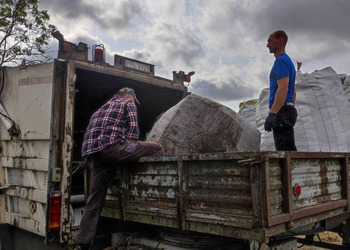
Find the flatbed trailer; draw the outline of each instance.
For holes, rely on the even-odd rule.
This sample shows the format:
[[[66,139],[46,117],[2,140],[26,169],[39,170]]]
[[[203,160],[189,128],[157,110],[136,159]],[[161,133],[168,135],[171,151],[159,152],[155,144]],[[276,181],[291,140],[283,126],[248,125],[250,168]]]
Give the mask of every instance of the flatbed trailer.
[[[139,162],[120,167],[113,186],[110,190],[118,190],[117,193],[109,192],[102,215],[107,217],[188,231],[208,234],[244,240],[251,242],[268,243],[272,240],[292,237],[298,235],[333,229],[350,218],[349,203],[349,153],[274,152],[239,152],[224,154],[208,154],[155,158],[142,158]]]

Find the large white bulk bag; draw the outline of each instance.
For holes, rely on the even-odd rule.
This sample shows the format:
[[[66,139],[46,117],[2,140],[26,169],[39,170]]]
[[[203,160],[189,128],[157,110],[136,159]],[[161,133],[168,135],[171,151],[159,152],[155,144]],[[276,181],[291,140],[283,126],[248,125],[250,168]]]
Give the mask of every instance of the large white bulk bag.
[[[310,74],[306,73],[297,72],[296,85],[296,108],[299,114],[295,128],[295,140],[298,151],[346,152],[350,152],[350,104],[344,92],[342,83],[337,74],[330,66],[322,70],[316,71]],[[268,112],[268,100],[269,90],[265,89],[261,93],[257,107],[257,125],[262,134],[261,145],[261,150],[266,151],[275,150],[272,133],[268,133],[264,131],[264,122]]]
[[[239,111],[238,114],[240,114],[243,118],[254,126],[256,126],[256,113],[257,99],[253,99],[245,102],[240,103],[239,107]]]
[[[343,86],[344,94],[350,103],[350,76],[347,76],[344,81]]]

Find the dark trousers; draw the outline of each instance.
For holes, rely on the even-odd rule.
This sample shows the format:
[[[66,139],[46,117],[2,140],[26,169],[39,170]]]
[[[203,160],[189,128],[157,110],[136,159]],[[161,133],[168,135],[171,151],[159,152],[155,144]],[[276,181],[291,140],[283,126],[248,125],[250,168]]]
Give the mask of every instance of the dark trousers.
[[[114,144],[108,146],[102,150],[92,155],[92,166],[90,169],[90,191],[85,208],[85,210],[80,225],[78,236],[79,243],[92,245],[96,232],[98,222],[105,198],[107,193],[108,185],[114,177],[116,169],[116,163],[136,161],[143,156],[161,156],[165,154],[162,145],[154,142],[132,141],[128,141],[122,145]]]
[[[275,125],[273,129],[273,133],[276,151],[297,151],[296,144],[295,146],[294,130],[294,126],[296,122],[298,114],[294,106],[290,105],[284,105],[280,110],[277,115]]]

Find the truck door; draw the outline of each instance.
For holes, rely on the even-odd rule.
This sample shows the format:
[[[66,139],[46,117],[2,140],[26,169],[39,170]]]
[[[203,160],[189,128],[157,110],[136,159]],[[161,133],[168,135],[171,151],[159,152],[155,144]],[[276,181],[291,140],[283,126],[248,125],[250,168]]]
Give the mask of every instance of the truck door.
[[[77,231],[72,232],[72,227],[74,223],[72,221],[73,217],[70,203],[71,201],[70,193],[71,189],[72,167],[72,159],[74,144],[73,132],[74,119],[74,115],[75,85],[76,80],[75,67],[75,61],[71,60],[68,60],[66,66],[64,82],[62,84],[64,85],[64,89],[60,89],[63,93],[64,98],[58,98],[57,102],[62,102],[63,107],[61,120],[56,124],[62,124],[62,143],[56,147],[58,147],[58,151],[63,153],[56,155],[61,164],[60,185],[60,191],[62,198],[60,212],[61,217],[60,222],[60,242],[68,242],[75,239],[75,234]]]
[[[1,80],[4,85],[0,98],[3,110],[19,128],[19,133],[17,137],[11,137],[5,125],[3,113],[0,123],[0,223],[7,223],[42,236],[46,235],[46,214],[48,195],[48,180],[49,176],[48,172],[50,148],[50,128],[52,101],[54,63],[44,64],[29,66],[9,68],[5,68]]]

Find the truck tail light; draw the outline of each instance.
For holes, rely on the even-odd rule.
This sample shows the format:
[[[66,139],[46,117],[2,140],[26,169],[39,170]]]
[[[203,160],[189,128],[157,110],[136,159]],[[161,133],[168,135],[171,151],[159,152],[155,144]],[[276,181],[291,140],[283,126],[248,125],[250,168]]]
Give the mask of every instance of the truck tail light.
[[[61,203],[61,195],[59,191],[52,191],[50,195],[50,199],[49,218],[49,232],[55,231],[59,230],[60,224]]]
[[[296,183],[293,189],[293,191],[296,196],[300,196],[301,192],[301,187],[297,184]]]

